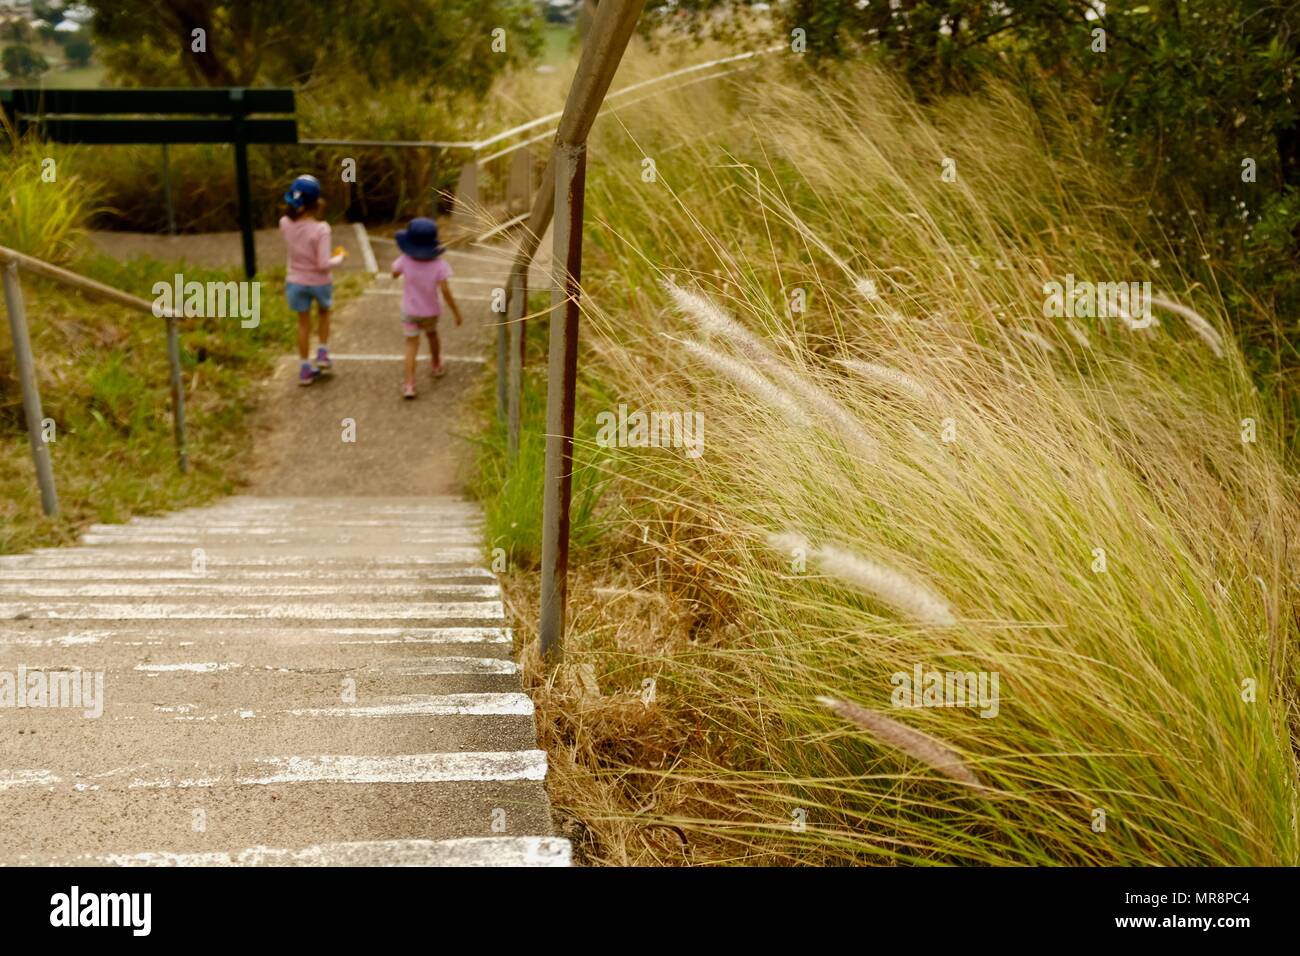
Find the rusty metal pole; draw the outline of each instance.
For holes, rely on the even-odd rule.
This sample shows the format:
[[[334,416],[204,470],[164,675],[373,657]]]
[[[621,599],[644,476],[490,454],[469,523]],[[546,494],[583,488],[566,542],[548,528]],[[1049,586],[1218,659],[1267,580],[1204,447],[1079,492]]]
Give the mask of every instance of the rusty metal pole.
[[[184,389],[180,357],[179,336],[176,316],[169,314],[166,319],[167,323],[167,346],[170,369],[170,380],[174,426],[174,435],[180,473],[188,473],[188,463],[184,406]]]
[[[555,184],[552,312],[550,321],[547,412],[543,506],[540,629],[540,647],[544,660],[555,662],[561,657],[565,622],[575,407],[583,212],[586,159],[586,142],[576,145],[557,144],[553,155],[555,163]]]
[[[514,267],[511,272],[507,313],[508,332],[507,417],[508,451],[508,464],[513,465],[517,459],[519,447],[521,407],[522,365],[524,342],[524,317],[527,311],[527,267]]]
[[[556,140],[543,179],[543,189],[553,185],[553,218],[541,195],[530,218],[529,232],[538,236],[550,218],[554,226],[552,306],[549,341],[547,412],[539,641],[544,660],[555,662],[561,657],[565,626],[575,403],[583,213],[587,138],[646,0],[603,0],[597,8],[556,134]],[[522,249],[525,264],[536,245]]]
[[[43,415],[19,280],[17,261],[10,260],[3,267],[4,295],[12,337],[14,359],[20,382],[26,423],[44,514],[51,517],[58,513],[58,502],[48,447],[42,434]]]

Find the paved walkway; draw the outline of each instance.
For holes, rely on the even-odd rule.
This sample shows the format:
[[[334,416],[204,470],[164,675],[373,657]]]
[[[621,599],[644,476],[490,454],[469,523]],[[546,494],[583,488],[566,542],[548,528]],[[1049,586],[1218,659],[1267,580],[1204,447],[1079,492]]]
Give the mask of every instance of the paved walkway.
[[[434,383],[422,368],[420,399],[403,403],[399,391],[397,300],[384,281],[339,315],[333,349],[339,357],[334,379],[303,389],[292,382],[293,357],[270,384],[253,494],[171,515],[91,528],[80,546],[0,559],[0,862],[243,864],[568,864],[569,843],[553,835],[531,702],[522,691],[496,578],[484,565],[480,509],[461,498],[452,435],[490,333],[485,304],[471,305],[473,249],[457,263],[467,324],[445,337],[453,373]],[[342,441],[342,418],[354,419],[356,442]],[[499,274],[490,250],[481,261],[483,277]]]
[[[365,495],[460,494],[474,455],[473,397],[486,361],[495,361],[495,330],[501,316],[490,311],[492,291],[503,286],[509,267],[508,248],[475,246],[446,253],[453,270],[452,289],[466,320],[457,328],[448,312],[440,318],[439,333],[447,374],[435,380],[430,373],[427,339],[421,339],[416,400],[406,401],[401,396],[403,337],[400,320],[400,283],[387,275],[397,247],[375,240],[374,246],[381,274],[360,297],[334,314],[331,342],[335,371],[306,389],[297,385],[297,358],[287,354],[270,380],[261,402],[250,485],[254,494],[307,496],[324,495]],[[536,288],[546,288],[541,264],[530,278]]]

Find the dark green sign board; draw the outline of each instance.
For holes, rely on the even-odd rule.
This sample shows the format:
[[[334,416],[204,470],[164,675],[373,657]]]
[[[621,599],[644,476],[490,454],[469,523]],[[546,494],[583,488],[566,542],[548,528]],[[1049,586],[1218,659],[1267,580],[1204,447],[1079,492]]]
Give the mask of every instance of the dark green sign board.
[[[34,88],[0,89],[0,106],[19,135],[31,131],[43,140],[62,143],[117,144],[226,143],[233,144],[246,275],[251,278],[256,270],[247,151],[248,144],[289,144],[298,142],[296,120],[256,118],[256,114],[294,114],[294,92],[290,89],[249,89],[239,88],[54,90]]]

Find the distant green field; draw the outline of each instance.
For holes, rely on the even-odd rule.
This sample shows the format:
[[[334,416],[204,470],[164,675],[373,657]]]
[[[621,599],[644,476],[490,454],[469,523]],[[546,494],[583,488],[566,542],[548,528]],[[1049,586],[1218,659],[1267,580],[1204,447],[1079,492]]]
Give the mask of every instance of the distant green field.
[[[93,62],[87,66],[53,69],[41,76],[38,85],[47,88],[61,89],[74,88],[89,88],[101,86],[107,71],[104,67]]]
[[[544,44],[542,54],[542,62],[548,64],[555,64],[562,61],[568,56],[575,33],[575,28],[570,26],[547,25],[543,32]]]
[[[60,89],[94,87],[102,85],[106,69],[93,61],[85,67],[74,67],[67,64],[61,47],[56,44],[38,42],[31,45],[49,62],[50,69],[36,78],[16,78],[0,73],[0,87],[35,86]],[[0,52],[12,45],[12,41],[0,41]]]

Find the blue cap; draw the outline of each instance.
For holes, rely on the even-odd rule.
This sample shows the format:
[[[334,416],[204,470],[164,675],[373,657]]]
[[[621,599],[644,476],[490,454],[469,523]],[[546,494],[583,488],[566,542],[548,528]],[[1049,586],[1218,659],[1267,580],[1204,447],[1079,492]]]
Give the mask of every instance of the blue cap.
[[[312,175],[302,175],[295,179],[288,190],[284,195],[284,200],[291,208],[298,209],[302,208],[306,203],[318,200],[321,194],[320,182]]]
[[[400,230],[396,233],[395,240],[401,251],[413,259],[426,261],[436,258],[444,251],[440,244],[437,224],[431,219],[423,217],[413,218],[407,230]]]

